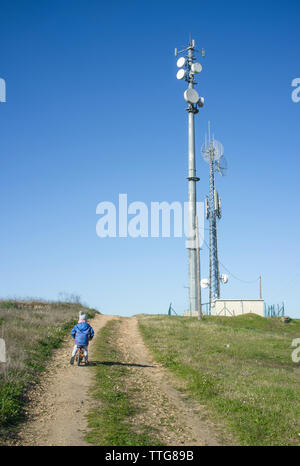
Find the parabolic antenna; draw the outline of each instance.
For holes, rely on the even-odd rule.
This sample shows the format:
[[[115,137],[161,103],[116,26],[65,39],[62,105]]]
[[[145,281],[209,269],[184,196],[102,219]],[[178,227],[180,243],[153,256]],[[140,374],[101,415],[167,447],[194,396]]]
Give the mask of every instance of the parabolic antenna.
[[[185,76],[186,75],[186,71],[185,70],[181,68],[182,69],[179,69],[176,75],[176,76],[178,80],[182,80]]]
[[[200,73],[202,70],[202,65],[200,63],[196,62],[191,65],[191,72],[194,74]]]
[[[209,279],[205,278],[201,280],[200,285],[201,283],[201,288],[208,288],[209,286]]]
[[[186,59],[184,57],[180,57],[177,61],[177,63],[176,63],[178,68],[182,68],[185,64],[186,63]]]
[[[209,163],[210,162],[210,158],[213,157],[213,160],[216,162],[220,160],[224,152],[224,147],[219,141],[213,140],[208,143],[209,144],[205,143],[203,144],[201,150],[202,151],[204,160]]]
[[[197,103],[200,108],[204,106],[204,101],[205,101],[204,97],[200,97],[198,103]]]
[[[228,166],[226,158],[222,155],[222,156],[216,163],[216,168],[219,173],[221,176],[225,176],[227,173]]]
[[[199,96],[196,90],[192,88],[188,88],[184,93],[184,97],[187,102],[191,104],[196,104],[199,100]]]
[[[226,274],[222,274],[220,278],[222,283],[225,284],[228,282],[228,275]]]

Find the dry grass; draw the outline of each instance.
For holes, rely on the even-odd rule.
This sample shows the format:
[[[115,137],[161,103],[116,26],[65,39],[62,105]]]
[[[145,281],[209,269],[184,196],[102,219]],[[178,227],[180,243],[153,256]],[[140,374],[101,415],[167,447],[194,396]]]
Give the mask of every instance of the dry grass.
[[[47,304],[44,308],[40,307],[35,309],[33,307],[23,308],[11,307],[1,307],[0,301],[0,336],[6,341],[7,359],[7,364],[0,364],[0,373],[6,374],[12,370],[23,370],[27,367],[25,361],[28,361],[32,348],[36,347],[42,340],[46,341],[53,336],[54,332],[60,330],[64,323],[75,320],[78,314],[78,310],[77,306],[59,305],[54,304],[52,305]]]

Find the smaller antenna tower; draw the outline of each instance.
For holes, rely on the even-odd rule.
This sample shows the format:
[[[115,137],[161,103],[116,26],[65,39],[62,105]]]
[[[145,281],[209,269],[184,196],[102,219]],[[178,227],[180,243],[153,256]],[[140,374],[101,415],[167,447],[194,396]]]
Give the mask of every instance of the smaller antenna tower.
[[[206,217],[209,221],[209,308],[211,311],[211,304],[214,299],[220,298],[220,281],[226,283],[220,275],[219,269],[218,252],[217,229],[217,219],[221,219],[221,201],[218,192],[215,188],[215,174],[216,170],[222,177],[226,174],[227,168],[227,163],[225,158],[223,145],[212,137],[211,139],[210,130],[210,121],[208,127],[208,140],[205,135],[205,141],[202,147],[202,152],[204,160],[209,164],[209,194],[206,198]]]

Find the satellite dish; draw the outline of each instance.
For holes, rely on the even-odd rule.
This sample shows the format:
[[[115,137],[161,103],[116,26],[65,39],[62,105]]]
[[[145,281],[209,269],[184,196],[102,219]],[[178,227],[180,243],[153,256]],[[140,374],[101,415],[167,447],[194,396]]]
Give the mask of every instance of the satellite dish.
[[[200,285],[201,283],[201,288],[208,288],[210,283],[209,280],[210,279],[205,278],[201,280]]]
[[[216,163],[216,168],[219,173],[221,176],[225,176],[227,173],[228,166],[226,158],[222,155],[222,156]]]
[[[182,68],[185,64],[186,63],[186,59],[184,57],[180,57],[177,61],[177,66],[178,68]]]
[[[200,97],[198,102],[197,103],[197,104],[199,107],[200,108],[204,106],[204,100],[205,102],[204,97]]]
[[[228,283],[228,278],[229,278],[227,274],[222,274],[220,278],[221,282],[224,284]]]
[[[184,79],[185,75],[186,75],[186,71],[185,70],[181,68],[182,69],[179,69],[176,75],[177,79],[180,80]]]
[[[200,73],[202,70],[202,65],[200,63],[196,62],[191,65],[191,72],[194,74]]]
[[[187,102],[191,104],[196,104],[199,100],[199,96],[196,90],[192,88],[188,88],[184,93],[184,97]]]
[[[203,156],[204,160],[209,163],[210,161],[211,156],[213,156],[214,161],[216,162],[220,160],[223,155],[224,151],[224,147],[223,146],[219,141],[213,140],[208,143],[209,144],[205,143],[203,144],[201,149]]]

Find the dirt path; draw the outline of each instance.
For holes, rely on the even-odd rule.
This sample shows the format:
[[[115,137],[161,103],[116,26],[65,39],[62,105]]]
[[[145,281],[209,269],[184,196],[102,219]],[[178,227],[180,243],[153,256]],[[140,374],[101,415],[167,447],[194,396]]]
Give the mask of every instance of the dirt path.
[[[127,381],[128,386],[138,388],[135,402],[143,409],[135,420],[137,426],[145,423],[158,430],[162,441],[164,445],[218,445],[226,443],[222,434],[222,428],[211,422],[207,419],[207,413],[204,406],[203,407],[174,387],[179,387],[180,382],[174,379],[168,370],[164,369],[160,364],[156,363],[145,345],[138,329],[138,323],[136,318],[123,318],[120,336],[116,343],[124,356],[124,362],[139,365],[131,367],[131,380]]]
[[[219,445],[224,443],[221,439],[221,430],[214,424],[207,420],[205,409],[178,390],[179,382],[172,377],[170,373],[159,364],[154,361],[139,332],[137,319],[98,315],[91,322],[96,334],[110,319],[117,319],[121,322],[120,333],[115,343],[122,356],[121,364],[126,364],[130,367],[129,374],[126,380],[126,388],[132,393],[136,393],[134,402],[142,408],[136,416],[134,423],[137,427],[147,425],[155,429],[164,445]],[[20,431],[18,438],[13,444],[22,445],[48,445],[81,446],[88,445],[83,439],[87,426],[86,415],[93,406],[94,401],[88,396],[88,391],[92,384],[93,374],[93,366],[87,367],[70,366],[69,361],[74,341],[68,336],[62,347],[54,352],[54,356],[49,363],[48,369],[41,381],[30,393],[30,400],[27,411],[28,422],[24,424]],[[93,354],[93,340],[89,351]]]
[[[30,421],[25,424],[19,433],[19,437],[16,443],[20,445],[33,445],[52,446],[56,445],[65,446],[82,446],[87,445],[83,439],[84,433],[87,429],[86,415],[90,409],[92,401],[88,395],[88,391],[93,377],[93,371],[91,367],[79,366],[71,366],[69,362],[74,343],[71,337],[67,337],[62,347],[54,352],[54,356],[49,363],[47,371],[40,382],[30,394],[30,401],[27,412]],[[94,318],[90,322],[96,333],[114,316],[99,315]],[[89,351],[92,351],[93,344],[92,340]]]

